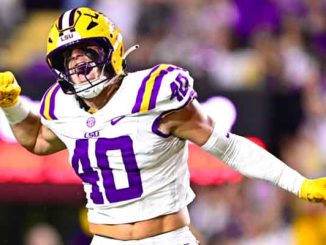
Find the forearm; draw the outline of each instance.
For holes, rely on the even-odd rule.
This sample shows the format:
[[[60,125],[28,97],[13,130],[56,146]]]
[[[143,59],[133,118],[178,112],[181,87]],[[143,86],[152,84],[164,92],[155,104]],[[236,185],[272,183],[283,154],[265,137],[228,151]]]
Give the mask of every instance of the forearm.
[[[17,141],[24,147],[31,152],[35,154],[42,155],[53,153],[65,148],[62,142],[53,134],[46,128],[41,124],[41,117],[31,112],[28,104],[26,102],[18,100],[18,102],[13,106],[2,108],[6,116],[11,127],[13,133]]]
[[[231,134],[227,136],[220,135],[216,132],[213,131],[212,135],[202,147],[207,151],[216,156],[231,167],[248,177],[264,180],[268,181],[298,196],[303,181],[306,179],[296,171],[291,168],[268,152],[262,148],[245,138],[237,135]]]
[[[30,112],[26,118],[22,121],[18,123],[10,125],[13,133],[18,143],[19,143],[28,150],[34,153],[38,152],[35,152],[35,148],[39,133],[40,133],[41,126],[41,122],[40,117]]]

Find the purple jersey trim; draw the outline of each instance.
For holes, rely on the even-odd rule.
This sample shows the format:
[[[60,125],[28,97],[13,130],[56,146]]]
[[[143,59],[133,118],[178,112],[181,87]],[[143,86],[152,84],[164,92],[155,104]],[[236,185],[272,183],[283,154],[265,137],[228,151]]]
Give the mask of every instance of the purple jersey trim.
[[[140,111],[140,109],[144,93],[145,93],[145,89],[147,81],[148,81],[152,74],[153,73],[158,69],[160,65],[158,65],[154,67],[150,72],[143,80],[141,84],[140,88],[137,95],[136,102],[132,110],[132,113],[136,113]]]
[[[49,108],[49,115],[51,118],[51,120],[57,120],[57,118],[54,113],[55,109],[55,97],[60,88],[60,85],[57,83],[56,83],[53,85],[48,89],[43,97],[40,109],[40,114],[41,114],[43,118],[47,119],[45,113],[46,108],[45,107],[46,100],[48,96],[50,96],[50,100],[50,104],[48,110]],[[53,87],[55,87],[53,90],[52,94],[50,95],[49,94],[49,93]]]
[[[163,116],[171,112],[179,110],[187,106],[192,101],[197,98],[197,93],[193,90],[192,90],[186,102],[181,106],[177,108],[162,112],[154,121],[152,127],[152,132],[164,138],[168,138],[171,134],[166,134],[160,131],[159,128],[159,123]]]
[[[44,117],[45,105],[45,101],[49,92],[53,87],[54,85],[55,87],[56,83],[54,84],[48,88],[44,95],[42,99],[40,110],[40,114]]]
[[[158,94],[162,81],[163,78],[166,74],[175,70],[179,68],[177,67],[173,67],[171,66],[166,69],[161,71],[157,78],[155,80],[153,90],[151,95],[149,107],[148,109],[150,110],[155,108]]]
[[[165,69],[161,70],[158,76],[155,78],[154,83],[153,89],[151,95],[149,103],[148,110],[154,109],[155,108],[158,94],[163,78],[166,74],[175,70],[185,70],[179,67],[170,65],[167,69]],[[142,101],[143,103],[143,98],[145,91],[146,85],[149,80],[151,76],[161,65],[156,65],[150,72],[143,80],[137,95],[136,102],[132,110],[132,113],[135,113],[140,112]]]
[[[53,120],[57,120],[58,119],[55,115],[54,113],[55,109],[55,99],[56,95],[60,88],[59,83],[58,85],[54,90],[51,96],[50,101],[50,110],[49,112],[50,116]]]

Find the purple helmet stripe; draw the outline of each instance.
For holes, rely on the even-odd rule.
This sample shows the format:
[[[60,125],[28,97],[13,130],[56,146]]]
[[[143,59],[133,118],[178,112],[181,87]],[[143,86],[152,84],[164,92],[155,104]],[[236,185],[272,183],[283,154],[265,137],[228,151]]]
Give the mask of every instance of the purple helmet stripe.
[[[78,8],[76,8],[72,10],[69,17],[69,27],[72,27],[74,24],[74,16],[77,9]]]
[[[72,9],[65,12],[59,17],[58,23],[58,27],[59,31],[62,31],[67,29],[73,27],[74,23],[74,16],[76,12],[77,8],[73,9]]]
[[[62,24],[63,20],[63,17],[65,13],[64,13],[59,17],[58,24],[58,29],[61,31],[63,27],[63,22]]]

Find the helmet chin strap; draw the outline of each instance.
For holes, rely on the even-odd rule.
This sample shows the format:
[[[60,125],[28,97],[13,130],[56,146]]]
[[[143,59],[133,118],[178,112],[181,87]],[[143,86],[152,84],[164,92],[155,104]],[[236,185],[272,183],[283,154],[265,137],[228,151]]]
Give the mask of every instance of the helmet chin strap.
[[[113,82],[116,78],[120,76],[122,74],[118,74],[109,80],[108,79],[104,74],[105,65],[104,65],[98,78],[91,80],[89,80],[80,84],[75,84],[73,85],[77,95],[82,98],[86,99],[90,99],[95,97],[99,95],[104,89],[106,87]],[[138,44],[129,48],[126,52],[123,58],[125,60],[128,55],[132,52],[139,48]],[[91,83],[91,88],[90,86]]]

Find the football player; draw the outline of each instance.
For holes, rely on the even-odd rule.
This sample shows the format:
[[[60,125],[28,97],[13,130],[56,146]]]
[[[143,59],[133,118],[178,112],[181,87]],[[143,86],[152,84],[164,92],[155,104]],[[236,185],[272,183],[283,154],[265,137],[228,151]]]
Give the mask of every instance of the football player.
[[[225,135],[219,132],[212,119],[201,110],[193,86],[193,79],[185,69],[170,64],[159,64],[149,69],[131,73],[125,73],[125,55],[122,36],[117,26],[102,13],[84,6],[64,12],[55,22],[51,28],[47,42],[47,63],[57,77],[57,82],[47,90],[41,102],[40,115],[34,115],[20,97],[21,88],[10,71],[0,73],[0,104],[19,143],[31,152],[40,155],[50,154],[68,148],[70,162],[77,175],[82,179],[87,199],[88,217],[90,230],[94,235],[92,245],[109,244],[149,244],[197,244],[197,240],[189,230],[190,221],[187,206],[195,196],[189,185],[189,174],[187,164],[187,140],[191,141],[246,176],[268,181],[304,199],[314,202],[324,202],[326,198],[326,178],[314,179],[307,179],[260,147],[243,137],[229,133]]]

